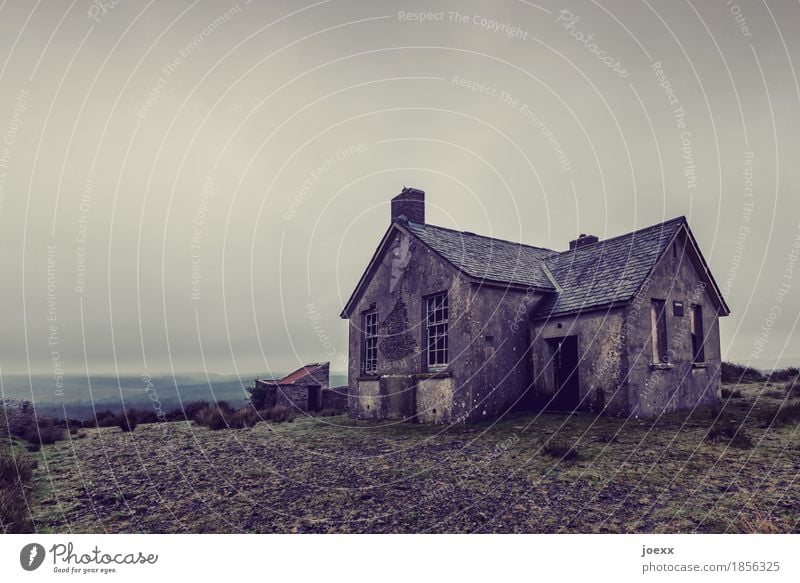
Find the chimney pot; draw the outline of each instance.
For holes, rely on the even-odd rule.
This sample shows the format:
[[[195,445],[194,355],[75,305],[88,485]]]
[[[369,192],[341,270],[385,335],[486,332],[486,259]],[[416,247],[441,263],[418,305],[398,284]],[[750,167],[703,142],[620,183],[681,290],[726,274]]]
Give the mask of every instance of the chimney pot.
[[[570,250],[593,244],[598,242],[599,240],[598,236],[585,234],[581,233],[578,238],[569,242]]]
[[[404,187],[401,193],[391,199],[391,221],[406,220],[420,224],[425,224],[425,195],[424,191],[417,189]]]

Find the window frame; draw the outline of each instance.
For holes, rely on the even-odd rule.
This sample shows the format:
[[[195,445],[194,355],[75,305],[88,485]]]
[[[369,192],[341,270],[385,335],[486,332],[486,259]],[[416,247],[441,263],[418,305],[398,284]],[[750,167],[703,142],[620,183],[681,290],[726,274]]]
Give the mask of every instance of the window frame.
[[[425,345],[425,354],[424,358],[425,370],[429,372],[438,372],[446,369],[449,364],[449,298],[447,290],[424,296]]]
[[[667,303],[665,299],[651,298],[651,337],[652,359],[652,364],[670,364],[670,360],[668,350],[668,343],[666,310]]]
[[[706,362],[705,357],[705,345],[704,328],[702,306],[701,304],[692,304],[690,308],[690,330],[692,342],[692,361],[696,364],[701,364]]]
[[[379,324],[378,311],[375,307],[363,312],[361,320],[362,324],[361,359],[360,374],[372,376],[377,374],[378,368],[378,328]]]

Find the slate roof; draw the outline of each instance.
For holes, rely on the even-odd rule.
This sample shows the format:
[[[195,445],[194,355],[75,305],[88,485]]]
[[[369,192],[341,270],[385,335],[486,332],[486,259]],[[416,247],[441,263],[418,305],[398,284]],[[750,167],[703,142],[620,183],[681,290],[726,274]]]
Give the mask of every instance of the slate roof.
[[[555,290],[555,287],[543,268],[545,259],[555,253],[553,250],[517,243],[431,225],[403,221],[402,225],[428,246],[461,271],[470,277],[482,280],[528,286],[544,290]]]
[[[325,367],[329,365],[329,363],[325,362],[323,363],[314,363],[305,365],[286,376],[281,379],[258,379],[262,382],[269,384],[287,385],[294,384],[309,375],[313,375],[318,372],[324,371]]]
[[[685,226],[691,240],[695,241],[685,218],[682,216],[626,234],[561,252],[425,224],[401,221],[396,225],[405,229],[466,275],[481,281],[531,287],[543,292],[545,296],[536,307],[531,317],[538,319],[590,310],[631,300],[649,275],[656,262],[678,231]],[[368,267],[341,315],[348,318],[348,310],[359,295],[369,272]],[[729,311],[701,255],[700,257],[725,313]],[[384,237],[384,242],[391,231],[391,227]],[[380,245],[370,265],[380,250]]]
[[[630,300],[645,281],[654,265],[676,233],[687,222],[683,216],[634,232],[552,255],[544,261],[559,286],[559,291],[544,298],[537,306],[534,314],[536,318],[561,315]]]

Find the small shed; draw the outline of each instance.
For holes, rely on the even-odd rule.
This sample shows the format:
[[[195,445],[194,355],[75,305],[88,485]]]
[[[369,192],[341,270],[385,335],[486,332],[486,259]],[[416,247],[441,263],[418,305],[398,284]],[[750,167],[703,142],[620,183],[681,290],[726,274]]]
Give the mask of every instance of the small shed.
[[[344,410],[347,406],[347,387],[329,388],[329,362],[306,364],[281,379],[256,379],[255,385],[250,391],[252,396],[251,400],[255,407],[259,409],[283,406],[292,409],[309,412],[315,412],[325,409],[333,409]]]

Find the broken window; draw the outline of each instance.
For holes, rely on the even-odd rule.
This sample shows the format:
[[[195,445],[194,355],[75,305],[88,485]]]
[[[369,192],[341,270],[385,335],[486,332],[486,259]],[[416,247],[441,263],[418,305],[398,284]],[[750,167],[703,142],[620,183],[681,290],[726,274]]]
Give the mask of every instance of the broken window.
[[[376,309],[363,313],[363,342],[362,373],[367,374],[373,374],[377,372],[378,340],[378,313]]]
[[[704,347],[704,336],[702,312],[702,307],[699,305],[693,305],[690,312],[693,359],[695,363],[700,363],[705,362]]]
[[[657,299],[651,299],[651,331],[652,343],[653,363],[657,364],[661,363],[665,364],[669,362],[669,358],[667,340],[666,317],[665,316],[666,304],[665,300]]]
[[[446,292],[426,298],[427,356],[427,362],[428,368],[436,368],[446,366],[448,362],[448,297]]]

